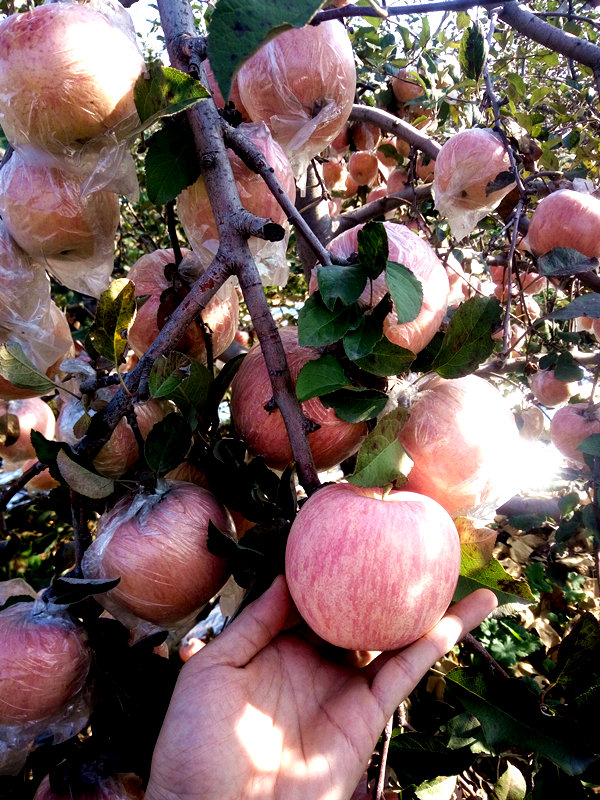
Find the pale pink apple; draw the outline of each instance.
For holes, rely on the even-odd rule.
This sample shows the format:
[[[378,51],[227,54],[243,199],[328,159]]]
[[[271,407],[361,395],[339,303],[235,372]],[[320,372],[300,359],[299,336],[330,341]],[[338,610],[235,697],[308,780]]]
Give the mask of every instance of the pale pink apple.
[[[389,260],[402,264],[420,280],[423,290],[423,302],[419,313],[414,320],[407,323],[398,323],[397,313],[394,308],[384,321],[384,334],[390,341],[415,353],[419,352],[429,343],[440,326],[447,308],[449,292],[449,281],[443,265],[427,242],[409,230],[406,226],[384,221],[389,243]],[[355,226],[336,237],[328,244],[331,254],[347,258],[358,251],[358,231],[363,226]],[[373,282],[373,287],[368,284],[360,299],[361,303],[368,303],[371,299],[375,305],[388,290],[384,273]],[[311,287],[316,288],[314,281]]]
[[[330,643],[347,649],[385,651],[404,647],[429,631],[441,619],[452,599],[460,569],[460,548],[457,530],[447,512],[430,498],[411,492],[397,491],[382,495],[381,490],[360,488],[345,483],[325,485],[305,502],[293,523],[286,548],[285,572],[291,595],[301,615],[315,633]]]
[[[555,375],[554,370],[540,370],[529,378],[529,385],[532,392],[536,399],[543,405],[547,407],[554,407],[567,402],[577,391],[577,383],[573,382],[566,382],[558,379]]]
[[[462,378],[447,380],[437,376],[421,381],[409,407],[410,414],[399,435],[400,441],[414,462],[404,488],[427,495],[441,504],[453,518],[479,511],[487,513],[511,497],[517,489],[518,475],[513,462],[518,462],[520,447],[518,428],[510,406],[499,391],[487,381],[473,374]]]
[[[210,492],[194,484],[177,481],[162,481],[153,493],[140,491],[135,497],[126,496],[100,519],[96,538],[84,556],[83,569],[87,578],[107,578],[120,577],[119,585],[97,598],[99,602],[116,617],[131,627],[132,616],[164,628],[174,627],[194,614],[224,585],[230,574],[228,562],[207,550],[208,525],[210,521],[224,534],[235,539],[235,530],[228,512]]]
[[[0,25],[0,122],[9,141],[16,146],[28,143],[52,152],[75,147],[111,130],[120,135],[130,131],[139,122],[133,99],[133,87],[143,68],[143,59],[136,45],[123,30],[110,22],[106,16],[91,7],[72,3],[57,3],[40,6],[28,12],[7,17]]]
[[[586,403],[575,403],[562,406],[556,411],[552,418],[550,426],[550,437],[553,444],[563,456],[581,466],[585,466],[584,454],[578,448],[584,439],[591,435],[600,433],[600,410],[597,406]]]
[[[568,189],[564,189],[552,193],[541,201],[532,215],[528,232],[528,240],[531,251],[536,255],[543,255],[555,247],[573,248],[584,255],[594,259],[600,257],[600,200],[594,196]]]

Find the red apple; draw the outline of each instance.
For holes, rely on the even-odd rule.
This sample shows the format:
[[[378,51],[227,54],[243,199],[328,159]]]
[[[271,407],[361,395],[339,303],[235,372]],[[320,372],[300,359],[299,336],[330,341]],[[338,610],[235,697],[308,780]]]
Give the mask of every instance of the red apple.
[[[354,100],[356,77],[353,51],[346,29],[338,20],[331,20],[315,26],[288,29],[268,41],[241,66],[237,74],[238,86],[242,103],[253,120],[266,122],[276,140],[288,154],[296,174],[302,174],[304,165],[327,147],[343,129],[348,119]]]
[[[387,182],[387,188],[389,195],[403,190],[409,183],[409,176],[405,168],[397,167],[390,172]]]
[[[384,320],[384,334],[390,341],[415,353],[423,349],[431,340],[439,328],[447,309],[449,290],[448,278],[443,265],[429,244],[404,226],[390,222],[384,222],[389,244],[389,259],[404,265],[421,281],[423,288],[423,301],[420,312],[415,319],[407,323],[399,324],[395,308]],[[358,250],[358,231],[363,225],[359,225],[346,231],[333,239],[328,246],[331,254],[348,258]],[[371,285],[367,286],[360,299],[364,304],[372,300],[375,305],[388,290],[384,273],[374,281],[371,295]],[[311,285],[316,289],[316,282]]]
[[[576,403],[563,406],[556,411],[552,418],[550,426],[550,437],[553,444],[565,457],[579,465],[585,466],[584,454],[577,449],[583,440],[591,435],[600,433],[600,410],[597,406],[586,403]]]
[[[133,87],[143,68],[143,59],[136,45],[128,35],[94,8],[73,3],[58,3],[39,6],[28,12],[9,16],[0,25],[0,123],[12,145],[30,144],[52,152],[79,145],[112,129],[121,134],[129,131],[139,122],[133,99]]]
[[[376,182],[379,170],[379,161],[375,153],[367,150],[359,150],[352,153],[348,163],[348,171],[359,186],[371,186]]]
[[[0,729],[4,726],[17,726],[49,720],[65,711],[68,705],[84,686],[91,664],[91,659],[84,632],[66,617],[49,614],[39,602],[17,603],[0,611]]]
[[[600,258],[600,200],[594,196],[568,189],[564,189],[552,193],[541,201],[533,213],[528,231],[528,239],[531,250],[535,255],[543,255],[555,247],[563,247],[572,248],[591,258]]]
[[[138,357],[143,355],[159,333],[158,313],[163,292],[173,285],[165,277],[165,265],[174,264],[173,249],[166,249],[152,252],[143,256],[131,267],[127,277],[135,283],[135,297],[150,296],[138,310],[134,322],[129,331],[128,342]],[[219,356],[233,341],[238,326],[239,306],[237,295],[233,286],[227,282],[211,299],[202,313],[202,320],[212,333],[213,358]],[[177,344],[177,349],[195,359],[206,362],[206,350],[205,339],[201,326],[194,321]],[[185,259],[193,258],[190,250],[182,250]]]
[[[125,496],[99,521],[96,539],[84,555],[83,568],[85,576],[91,578],[107,578],[120,577],[120,583],[108,592],[98,596],[99,602],[118,619],[132,629],[140,619],[164,628],[175,627],[195,614],[224,584],[229,576],[229,567],[225,560],[210,553],[207,547],[208,526],[210,521],[225,534],[235,539],[234,525],[227,511],[210,492],[194,484],[177,481],[162,481],[153,493],[139,492],[135,497]]]
[[[413,69],[405,68],[399,70],[397,76],[392,77],[391,82],[392,91],[397,101],[402,104],[415,100],[426,95],[426,90],[420,81],[417,71]]]
[[[429,498],[412,492],[400,491],[382,495],[380,489],[365,489],[342,483],[326,485],[310,497],[301,508],[291,527],[285,557],[285,572],[291,595],[301,615],[315,633],[336,646],[356,650],[391,650],[403,647],[419,638],[433,627],[443,615],[451,601],[457,582],[460,565],[460,548],[457,530],[446,511]]]
[[[560,380],[555,376],[554,370],[540,370],[529,378],[530,389],[537,400],[543,405],[547,407],[554,407],[567,402],[571,396],[577,392],[577,383],[571,383]]]
[[[204,62],[204,66],[207,76],[209,87],[216,105],[220,109],[224,108],[226,104],[222,94],[214,76],[212,68],[208,59]],[[229,95],[229,101],[235,105],[237,111],[240,112],[243,121],[248,122],[250,119],[248,114],[241,101],[236,77],[234,75]]]
[[[55,417],[48,404],[38,397],[33,398],[7,401],[0,401],[0,420],[4,432],[10,432],[13,428],[13,423],[17,421],[19,432],[16,439],[8,438],[6,444],[0,445],[0,455],[4,462],[4,466],[13,469],[22,466],[27,460],[35,457],[35,450],[31,442],[31,432],[35,430],[41,433],[46,439],[54,439]]]
[[[414,462],[404,488],[427,495],[441,504],[452,517],[490,511],[512,496],[518,487],[514,462],[518,462],[519,434],[514,416],[507,402],[495,387],[480,377],[470,375],[459,379],[446,380],[438,376],[420,382],[409,409],[410,415],[398,438]]]
[[[511,169],[510,156],[501,138],[490,129],[473,128],[455,134],[442,147],[435,162],[434,185],[435,204],[440,213],[448,218],[454,235],[459,240],[465,237],[479,221],[498,205],[503,197],[515,186],[514,182],[502,188],[488,193],[488,184],[496,179],[498,175]]]
[[[245,357],[232,383],[231,390],[231,413],[235,428],[245,441],[251,454],[263,457],[268,465],[275,469],[284,469],[292,460],[292,453],[282,415],[278,408],[269,412],[264,407],[272,399],[272,390],[266,366],[260,345],[255,345]],[[319,429],[309,434],[308,439],[317,470],[326,470],[338,464],[357,450],[367,431],[366,423],[348,423],[339,419],[332,408],[326,408],[317,397],[300,404],[305,416],[319,425]],[[308,361],[317,359],[321,353],[315,348],[298,346],[297,328],[281,328],[280,333],[294,384],[301,369]]]

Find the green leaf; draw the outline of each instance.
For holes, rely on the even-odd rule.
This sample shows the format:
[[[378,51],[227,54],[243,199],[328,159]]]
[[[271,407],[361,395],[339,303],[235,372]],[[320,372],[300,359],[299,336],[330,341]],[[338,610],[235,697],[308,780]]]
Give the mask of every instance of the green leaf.
[[[586,316],[592,318],[600,318],[600,293],[589,293],[581,295],[566,305],[558,309],[547,315],[549,319],[564,320],[574,319],[580,316]]]
[[[586,454],[597,457],[600,457],[600,434],[593,434],[588,436],[578,445],[577,449]]]
[[[202,364],[192,359],[189,369],[190,373],[188,378],[180,384],[176,391],[170,396],[187,419],[194,430],[199,421],[203,422],[209,408],[212,388],[215,382],[209,370]]]
[[[0,345],[0,376],[18,388],[31,390],[41,394],[53,392],[57,385],[46,376],[46,375],[38,370],[25,354],[20,344],[13,342]]]
[[[458,668],[446,674],[447,685],[455,692],[466,709],[481,722],[487,744],[500,750],[506,747],[513,747],[517,741],[520,751],[531,751],[539,757],[548,758],[570,775],[581,774],[595,759],[583,737],[576,729],[573,723],[561,716],[550,716],[542,713],[538,694],[531,691],[521,679],[490,678],[484,671],[473,675],[468,669]]]
[[[369,355],[355,360],[355,363],[362,369],[373,374],[384,377],[394,375],[399,375],[409,371],[411,365],[415,358],[415,354],[391,342],[386,338],[382,338],[374,347]]]
[[[491,355],[494,345],[492,334],[499,323],[502,315],[502,308],[495,298],[476,297],[465,301],[452,316],[440,349],[433,361],[432,368],[445,378],[458,378],[469,374]]]
[[[324,305],[332,311],[338,299],[345,305],[349,305],[357,301],[365,288],[367,278],[363,269],[359,266],[343,266],[332,265],[325,267],[317,266],[317,274],[319,289]]]
[[[343,341],[344,350],[349,359],[356,361],[369,356],[375,347],[383,338],[383,319],[378,318],[374,315],[367,314],[362,317],[358,325],[354,330],[349,332],[344,336]]]
[[[499,605],[512,604],[531,604],[535,599],[526,581],[521,579],[515,579],[510,576],[496,559],[486,560],[476,543],[462,543],[461,548],[461,565],[459,581],[454,596],[454,601],[458,601],[477,588],[488,588],[497,596]]]
[[[197,80],[189,75],[171,67],[166,67],[158,60],[153,60],[139,77],[134,88],[134,101],[142,124],[135,132],[140,132],[151,125],[162,117],[176,114],[183,111],[201,100],[210,96],[210,92]]]
[[[299,345],[304,346],[322,347],[337,342],[350,328],[354,328],[360,320],[360,310],[356,304],[345,306],[341,302],[337,302],[332,310],[328,309],[318,293],[314,293],[307,299],[298,316],[298,323]]]
[[[399,735],[393,735],[390,744],[388,762],[395,772],[402,775],[404,783],[421,783],[427,779],[436,779],[440,773],[444,774],[455,775],[460,773],[471,766],[476,757],[466,745],[452,749],[445,745],[441,737],[423,733],[407,732]]]
[[[100,499],[109,496],[114,490],[114,481],[110,479],[88,470],[72,459],[63,448],[57,455],[56,462],[61,475],[64,481],[76,492],[81,495],[95,499]]]
[[[127,333],[135,317],[136,309],[134,284],[129,280],[124,278],[113,281],[108,289],[100,296],[94,321],[90,327],[88,337],[96,351],[116,366],[120,363],[127,345]]]
[[[322,4],[322,0],[261,0],[257,3],[246,0],[219,0],[215,6],[209,26],[208,55],[215,77],[224,98],[228,99],[234,74],[237,69],[265,40],[290,27],[302,27],[308,23]]]
[[[386,267],[386,280],[397,314],[399,323],[403,324],[414,320],[420,312],[423,300],[423,290],[421,282],[410,270],[403,265],[389,260]]]
[[[144,449],[145,458],[149,468],[156,474],[163,475],[176,467],[184,460],[191,445],[192,430],[186,419],[174,412],[169,414],[153,426],[146,439]]]
[[[460,11],[457,13],[456,24],[458,30],[463,30],[468,27],[471,23],[471,19],[469,14],[464,11]]]
[[[307,362],[299,372],[296,384],[296,393],[300,403],[316,397],[350,386],[350,382],[338,360],[333,355],[324,355],[317,359]]]
[[[388,242],[387,233],[383,224],[379,222],[372,221],[367,223],[359,230],[357,235],[358,245],[358,261],[366,273],[369,278],[374,279],[378,277],[386,267],[388,256]]]
[[[599,262],[597,258],[590,258],[580,253],[575,249],[564,247],[555,247],[546,254],[537,259],[538,270],[541,276],[568,276],[597,269]]]
[[[583,694],[597,687],[600,682],[600,624],[593,614],[586,612],[577,621],[569,633],[562,641],[559,648],[553,678],[553,686],[560,685],[563,689],[568,690],[570,696]]]
[[[191,359],[183,354],[177,352],[173,352],[166,356],[161,356],[154,362],[149,379],[149,389],[152,398],[156,399],[169,397],[177,390],[181,383],[189,377]]]
[[[327,407],[333,407],[338,418],[346,422],[355,423],[366,421],[372,419],[382,412],[388,402],[387,394],[374,390],[358,387],[353,387],[339,390],[320,397],[322,403]]]
[[[200,176],[197,153],[192,133],[185,119],[154,132],[148,141],[145,163],[146,184],[149,198],[153,204],[161,205],[174,200],[181,191],[195,182]]]
[[[584,378],[585,374],[583,370],[576,362],[569,351],[563,353],[558,357],[554,371],[554,376],[559,380],[566,382],[576,382],[581,380]]]
[[[367,436],[360,447],[354,472],[347,480],[358,487],[384,487],[391,484],[397,488],[406,482],[408,473],[414,464],[400,443],[398,436],[408,417],[408,409],[399,407],[384,416]]]
[[[488,48],[486,40],[481,24],[478,22],[473,22],[470,27],[466,29],[461,39],[459,50],[459,61],[462,72],[467,79],[478,81],[481,75],[486,61]]]
[[[424,48],[427,44],[431,37],[431,33],[429,21],[427,14],[421,16],[422,27],[421,32],[419,38],[419,47]]]
[[[443,776],[439,776],[429,781],[425,781],[415,789],[415,797],[419,800],[451,800],[455,795],[455,791],[457,783],[457,775],[447,777]]]

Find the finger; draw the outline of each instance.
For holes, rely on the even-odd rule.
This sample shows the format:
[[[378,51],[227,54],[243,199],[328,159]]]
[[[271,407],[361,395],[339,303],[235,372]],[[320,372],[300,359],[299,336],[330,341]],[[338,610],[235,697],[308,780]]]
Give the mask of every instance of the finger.
[[[372,671],[373,675],[371,690],[385,714],[385,719],[389,718],[395,709],[410,693],[432,665],[453,647],[467,632],[476,627],[497,607],[497,599],[490,590],[480,589],[466,597],[451,607],[443,618],[431,631],[411,645],[397,653],[385,653],[378,657],[367,669]]]
[[[205,668],[209,662],[238,667],[244,666],[273,640],[283,629],[291,609],[291,601],[284,576],[280,574],[266,591],[243,611],[223,632],[198,654],[198,659],[202,656],[202,666]],[[188,664],[192,664],[195,659],[191,659]]]

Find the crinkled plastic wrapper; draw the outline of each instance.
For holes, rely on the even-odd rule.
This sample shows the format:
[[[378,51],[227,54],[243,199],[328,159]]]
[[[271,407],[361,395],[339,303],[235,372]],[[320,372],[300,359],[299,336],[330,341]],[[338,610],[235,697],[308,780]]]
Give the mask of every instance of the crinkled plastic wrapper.
[[[229,156],[236,184],[243,206],[249,211],[259,217],[270,219],[286,228],[286,236],[281,242],[269,242],[256,237],[250,237],[249,246],[256,263],[264,285],[286,285],[289,275],[289,268],[286,257],[289,229],[286,216],[281,207],[260,176],[250,170],[230,149]],[[177,199],[177,211],[188,240],[204,266],[208,267],[214,258],[218,248],[218,231],[204,182],[201,177],[197,182],[183,191]],[[294,201],[296,192],[294,176],[288,159],[280,145],[273,138],[264,122],[253,123],[243,123],[237,128],[262,152],[289,198]]]
[[[128,274],[129,279],[134,283],[136,297],[151,295],[137,311],[135,320],[129,331],[128,337],[129,345],[139,357],[143,355],[159,333],[158,316],[162,293],[171,286],[165,275],[164,269],[167,264],[174,264],[174,256],[171,248],[144,255],[133,265]],[[233,281],[229,280],[218,289],[202,312],[202,321],[210,329],[212,336],[213,358],[218,357],[232,342],[238,327],[239,315],[239,302]],[[206,350],[205,339],[201,329],[196,323],[192,323],[177,345],[177,349],[195,359],[206,363]],[[180,274],[192,284],[205,271],[197,254],[183,248],[183,260],[180,265]]]
[[[135,196],[137,189],[134,164],[125,138],[140,123],[133,99],[133,87],[144,66],[142,55],[121,13],[119,24],[115,24],[115,13],[110,4],[101,10],[71,2],[59,2],[41,6],[25,13],[11,15],[0,24],[0,124],[13,147],[18,150],[28,145],[54,155],[60,165],[68,161],[70,169],[77,168],[85,182],[84,192],[105,188]]]
[[[88,647],[85,631],[79,627],[58,606],[49,606],[40,599],[30,603],[17,603],[0,611],[0,774],[17,774],[40,737],[58,744],[78,733],[86,724],[90,712],[88,679],[91,665],[91,653]]]
[[[191,483],[161,480],[154,493],[139,492],[135,497],[124,497],[100,519],[95,540],[83,558],[83,571],[87,578],[120,578],[120,583],[113,589],[96,597],[103,607],[132,631],[137,639],[161,629],[166,629],[182,634],[189,630],[198,611],[227,581],[230,571],[227,561],[210,553],[206,546],[209,519],[223,534],[235,539],[235,527],[228,512],[209,491]]]
[[[415,319],[407,323],[399,324],[395,307],[384,320],[384,335],[392,342],[415,353],[420,352],[431,340],[440,327],[446,313],[450,289],[448,277],[445,268],[429,244],[403,225],[387,222],[383,222],[388,237],[389,259],[405,266],[420,280],[423,290],[423,299],[421,309]],[[348,258],[358,251],[358,232],[362,226],[356,226],[334,238],[327,247],[332,255]],[[373,287],[368,283],[360,299],[363,304],[372,301],[375,306],[388,290],[383,272],[378,278],[373,281]],[[316,279],[311,284],[314,291],[317,287]]]
[[[65,787],[66,791],[58,793],[52,791],[50,783],[50,776],[46,776],[39,785],[33,800],[137,800],[143,797],[143,791],[141,787],[141,779],[132,773],[128,773],[96,778],[92,784],[83,783],[79,791],[69,786]]]
[[[108,288],[114,264],[114,240],[119,221],[119,200],[115,193],[104,190],[82,195],[82,183],[76,175],[53,165],[43,153],[29,148],[24,153],[15,152],[0,172],[0,211],[10,234],[21,248],[36,262],[44,266],[60,283],[78,292],[97,297]]]
[[[111,435],[110,439],[101,449],[93,461],[94,466],[99,473],[113,479],[119,478],[131,469],[139,459],[138,447],[134,432],[125,417],[122,417]],[[87,413],[79,400],[74,399],[67,402],[61,409],[56,425],[56,439],[74,446],[84,434],[79,426]],[[167,406],[156,400],[151,400],[145,403],[134,404],[134,410],[141,435],[144,441],[154,425],[165,417]],[[110,399],[113,392],[108,392],[102,402],[103,407]],[[90,417],[94,416],[97,410],[92,407],[87,412]]]
[[[490,129],[473,128],[456,134],[444,144],[436,159],[433,189],[436,209],[448,219],[453,234],[459,242],[472,231],[480,220],[487,216],[514,187],[515,182],[489,193],[487,188],[500,174],[512,170],[509,153],[500,137]]]
[[[470,375],[462,378],[447,380],[437,376],[417,382],[414,388],[408,390],[405,399],[409,404],[410,414],[398,437],[413,460],[414,464],[402,489],[428,495],[442,505],[453,518],[464,515],[484,519],[494,514],[496,508],[511,497],[518,489],[520,481],[519,466],[520,438],[514,416],[506,400],[494,386],[480,377]]]
[[[16,440],[2,445],[0,452],[2,456],[2,465],[0,472],[4,472],[21,468],[30,459],[34,458],[36,454],[35,448],[31,442],[31,432],[35,430],[42,434],[46,439],[50,440],[54,439],[55,425],[55,418],[50,406],[38,397],[22,399],[17,399],[6,401],[0,401],[0,418],[13,416],[17,418],[19,426],[19,434]]]
[[[253,120],[266,122],[274,137],[287,153],[296,177],[304,173],[310,160],[332,142],[348,120],[354,100],[356,85],[356,74],[353,50],[346,30],[339,21],[333,20],[318,25],[286,30],[267,42],[240,67],[236,76],[242,104]]]
[[[2,221],[0,221],[0,284],[2,288],[0,299],[0,343],[16,343],[21,346],[27,358],[42,372],[46,372],[66,355],[73,345],[69,327],[65,317],[51,298],[49,280],[44,270],[33,264],[30,258],[11,239]],[[19,396],[12,391],[5,392],[5,380],[0,378],[0,397],[10,399]],[[33,396],[34,392],[20,396]]]

